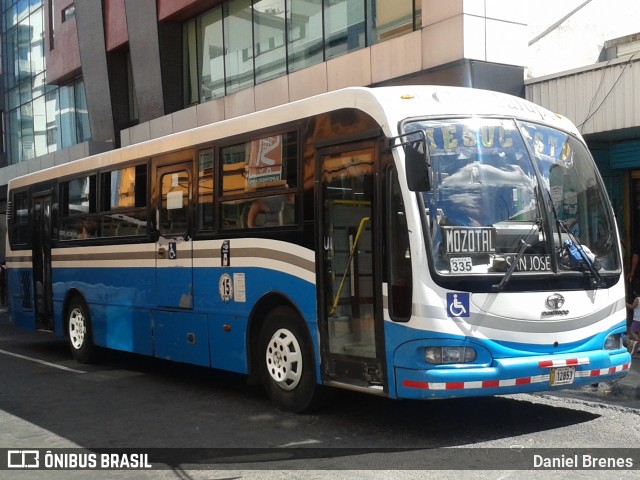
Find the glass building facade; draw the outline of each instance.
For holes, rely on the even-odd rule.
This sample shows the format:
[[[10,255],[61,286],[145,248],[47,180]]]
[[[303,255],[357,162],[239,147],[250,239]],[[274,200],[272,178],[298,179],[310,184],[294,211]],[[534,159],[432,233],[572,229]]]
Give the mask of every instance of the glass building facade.
[[[183,108],[242,90],[421,28],[421,0],[229,0],[183,23]],[[56,85],[48,84],[45,61],[47,44],[55,42],[54,22],[47,18],[44,0],[0,0],[0,25],[4,103],[2,111],[2,148],[9,165],[51,153],[91,139],[84,84],[81,77]],[[62,12],[62,22],[75,20],[75,8],[72,4]]]
[[[87,140],[91,138],[83,83],[80,78],[63,85],[47,85],[46,80],[45,49],[45,12],[43,0],[0,0],[0,23],[2,47],[2,76],[4,89],[3,130],[3,148],[9,164],[13,164],[62,149]]]
[[[183,27],[185,106],[191,105],[229,94],[328,60],[343,54],[419,29],[421,25],[421,0],[231,0],[186,22]]]

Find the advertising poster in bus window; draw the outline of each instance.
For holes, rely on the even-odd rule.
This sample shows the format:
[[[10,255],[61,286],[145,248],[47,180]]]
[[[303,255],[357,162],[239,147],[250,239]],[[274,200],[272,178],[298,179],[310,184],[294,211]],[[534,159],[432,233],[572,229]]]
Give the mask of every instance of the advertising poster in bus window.
[[[248,156],[247,186],[258,187],[269,185],[273,185],[274,182],[280,182],[282,178],[282,159],[283,155],[282,140],[282,136],[278,135],[251,141]]]

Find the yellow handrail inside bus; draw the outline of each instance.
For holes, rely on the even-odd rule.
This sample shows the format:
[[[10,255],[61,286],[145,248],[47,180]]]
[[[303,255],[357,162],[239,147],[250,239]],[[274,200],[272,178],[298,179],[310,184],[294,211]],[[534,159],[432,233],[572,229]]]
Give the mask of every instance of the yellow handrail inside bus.
[[[334,298],[332,307],[329,313],[329,316],[332,316],[335,312],[346,277],[347,272],[350,266],[361,234],[364,229],[365,223],[369,221],[371,217],[363,217],[361,220],[350,252],[349,259],[346,265],[345,270],[339,285],[338,290]]]

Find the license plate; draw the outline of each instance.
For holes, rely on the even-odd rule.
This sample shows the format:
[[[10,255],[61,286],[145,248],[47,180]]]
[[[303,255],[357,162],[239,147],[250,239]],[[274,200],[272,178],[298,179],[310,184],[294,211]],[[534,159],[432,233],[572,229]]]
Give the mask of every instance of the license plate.
[[[550,380],[550,386],[565,385],[572,384],[575,379],[575,367],[559,367],[551,369]]]

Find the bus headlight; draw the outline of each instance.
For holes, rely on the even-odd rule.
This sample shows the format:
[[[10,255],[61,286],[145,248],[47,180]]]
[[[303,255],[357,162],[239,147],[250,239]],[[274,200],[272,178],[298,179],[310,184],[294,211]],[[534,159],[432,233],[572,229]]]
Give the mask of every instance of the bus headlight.
[[[609,335],[606,339],[604,346],[605,350],[617,350],[623,348],[624,346],[622,342],[622,334],[618,333]]]
[[[425,358],[427,363],[436,364],[446,364],[469,363],[474,362],[477,356],[477,352],[472,347],[452,346],[438,346],[436,347],[427,347],[425,351]]]

